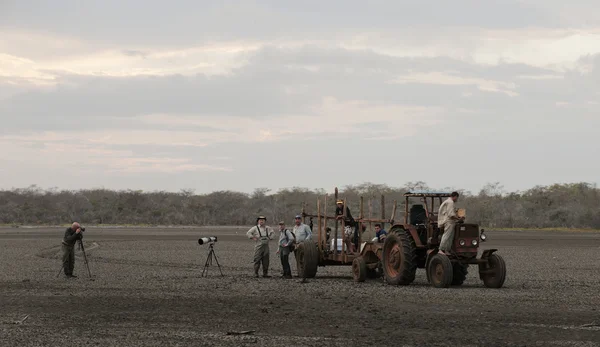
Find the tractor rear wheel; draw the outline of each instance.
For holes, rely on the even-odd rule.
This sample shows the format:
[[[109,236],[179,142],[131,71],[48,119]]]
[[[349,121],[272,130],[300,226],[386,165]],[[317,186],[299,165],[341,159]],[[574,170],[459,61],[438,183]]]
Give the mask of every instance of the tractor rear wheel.
[[[364,259],[365,258],[358,256],[360,257],[355,258],[352,263],[352,268],[354,280],[356,282],[364,282],[366,278],[367,274],[367,270],[366,263]]]
[[[446,255],[441,254],[437,254],[433,256],[429,262],[427,270],[432,285],[437,288],[448,288],[452,284],[453,278],[453,268],[452,264],[450,260]]]
[[[301,247],[302,257],[303,277],[308,278],[314,278],[316,275],[318,266],[319,258],[319,250],[316,243],[311,240],[304,240],[300,246]]]
[[[488,258],[488,265],[484,264],[480,265],[480,271],[486,271],[486,273],[482,275],[483,282],[486,287],[491,288],[501,288],[505,282],[506,276],[506,266],[503,258],[499,255],[495,254],[491,254]]]
[[[453,276],[452,283],[450,283],[454,286],[459,286],[463,284],[468,274],[468,264],[454,263],[453,266]]]
[[[400,227],[392,227],[384,243],[382,253],[382,266],[385,279],[389,284],[400,285],[408,285],[414,281],[417,267],[416,247],[410,232]]]

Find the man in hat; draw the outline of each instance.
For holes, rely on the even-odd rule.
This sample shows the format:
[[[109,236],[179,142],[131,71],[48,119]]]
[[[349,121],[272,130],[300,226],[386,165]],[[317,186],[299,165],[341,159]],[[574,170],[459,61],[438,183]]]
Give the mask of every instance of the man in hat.
[[[291,268],[289,262],[289,257],[292,247],[294,243],[294,238],[290,231],[286,228],[284,222],[280,220],[279,225],[280,234],[279,239],[279,247],[277,252],[280,256],[283,272],[282,277],[288,279],[292,279]]]
[[[337,205],[336,210],[336,220],[344,219],[344,241],[346,244],[348,249],[347,250],[348,253],[354,253],[354,249],[358,247],[358,232],[356,223],[352,216],[348,206],[346,206],[346,215],[344,218],[344,201],[340,199],[336,201]]]
[[[248,238],[255,241],[254,268],[255,275],[257,278],[261,263],[263,267],[263,277],[269,277],[268,272],[270,251],[269,248],[269,242],[273,237],[274,232],[272,228],[265,225],[266,221],[266,217],[260,215],[257,219],[257,224],[248,230],[247,234]]]

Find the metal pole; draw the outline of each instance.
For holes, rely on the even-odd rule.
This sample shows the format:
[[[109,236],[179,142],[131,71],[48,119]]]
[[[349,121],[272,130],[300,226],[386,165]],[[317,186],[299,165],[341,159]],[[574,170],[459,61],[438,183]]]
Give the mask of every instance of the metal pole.
[[[318,228],[318,246],[319,250],[322,250],[321,239],[322,241],[321,233],[322,235],[321,220],[321,211],[320,200],[318,197],[317,202],[317,208],[318,222],[317,220]]]
[[[334,259],[337,259],[338,249],[337,251],[338,239],[338,221],[337,216],[336,214],[335,225],[334,245]],[[337,205],[338,195],[338,189],[336,186],[335,191],[335,202]]]

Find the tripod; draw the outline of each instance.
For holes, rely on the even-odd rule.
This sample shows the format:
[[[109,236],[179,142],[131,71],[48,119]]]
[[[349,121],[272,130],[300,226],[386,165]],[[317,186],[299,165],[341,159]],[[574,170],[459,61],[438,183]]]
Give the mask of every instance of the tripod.
[[[85,254],[85,249],[82,240],[82,238],[81,237],[78,241],[78,247],[82,252],[84,257],[84,261],[87,268],[88,273],[88,277],[91,278],[92,277],[86,253]],[[64,260],[61,268],[57,274],[56,278],[57,277],[58,277],[63,270],[66,262]]]
[[[210,242],[209,247],[209,252],[204,268],[202,273],[202,277],[204,277],[204,273],[208,274],[208,267],[213,264],[212,263],[213,256],[214,258],[221,274],[221,276],[224,276],[222,272],[221,268],[215,253],[214,250],[214,242]]]

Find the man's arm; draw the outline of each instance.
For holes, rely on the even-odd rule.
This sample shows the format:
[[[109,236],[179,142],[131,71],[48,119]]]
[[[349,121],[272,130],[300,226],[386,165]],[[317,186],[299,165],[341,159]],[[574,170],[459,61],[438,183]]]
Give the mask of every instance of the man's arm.
[[[254,233],[254,231],[256,227],[254,226],[248,230],[246,234],[249,239],[256,239],[256,237]]]
[[[79,239],[80,235],[79,233],[75,233],[71,234],[70,235],[69,230],[68,228],[65,232],[65,241],[69,242],[69,243],[74,241],[78,239]]]
[[[312,232],[308,226],[306,224],[305,226],[305,231],[307,235],[306,239],[312,239]]]
[[[456,211],[454,207],[455,206],[453,201],[451,200],[450,200],[447,207],[448,212],[447,210],[448,217],[449,219],[456,220],[460,219],[457,215]]]
[[[270,227],[265,228],[267,229],[267,231],[269,239],[273,239],[274,231],[274,229]]]

